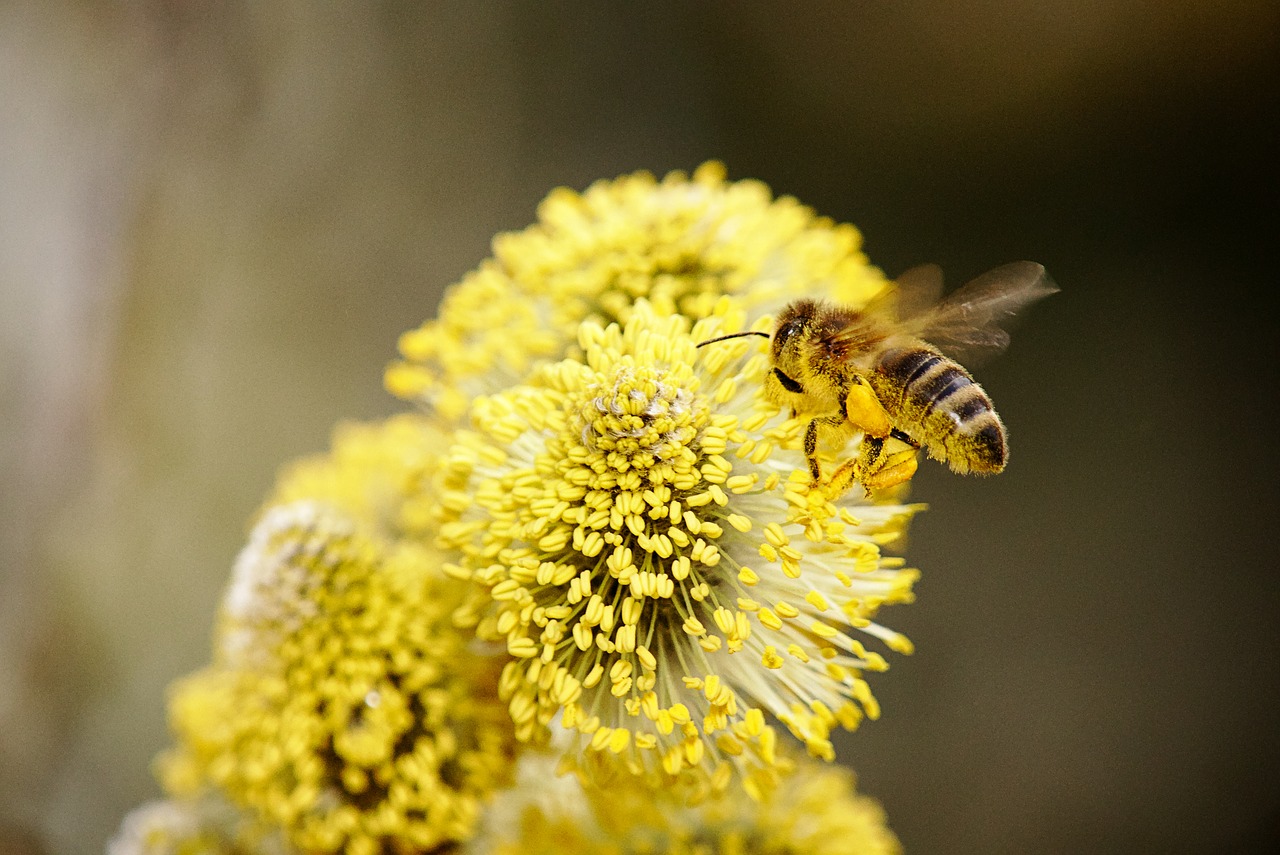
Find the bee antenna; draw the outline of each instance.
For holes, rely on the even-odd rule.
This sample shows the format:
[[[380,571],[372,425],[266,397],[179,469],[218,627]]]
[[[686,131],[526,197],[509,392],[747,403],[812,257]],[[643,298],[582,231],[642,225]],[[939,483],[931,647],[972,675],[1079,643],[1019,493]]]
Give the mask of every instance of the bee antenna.
[[[757,331],[746,331],[721,336],[700,342],[695,347],[700,348],[706,345],[734,338],[749,336],[759,336],[767,338],[771,337],[769,333]]]

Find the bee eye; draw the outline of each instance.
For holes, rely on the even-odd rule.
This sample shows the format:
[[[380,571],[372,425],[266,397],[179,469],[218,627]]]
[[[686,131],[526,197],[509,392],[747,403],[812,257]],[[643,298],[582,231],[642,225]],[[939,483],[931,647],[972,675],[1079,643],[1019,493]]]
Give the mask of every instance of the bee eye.
[[[798,394],[803,393],[804,390],[802,385],[775,367],[772,372],[777,378],[781,385],[789,392]]]
[[[793,320],[785,323],[778,329],[775,338],[777,340],[786,340],[797,334],[800,330],[802,325],[798,322]]]

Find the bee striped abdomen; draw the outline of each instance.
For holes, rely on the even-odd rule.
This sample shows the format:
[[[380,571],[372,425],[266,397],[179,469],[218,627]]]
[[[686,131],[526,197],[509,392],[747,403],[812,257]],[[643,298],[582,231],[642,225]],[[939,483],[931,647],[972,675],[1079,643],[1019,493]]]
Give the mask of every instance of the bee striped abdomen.
[[[900,428],[924,446],[932,457],[946,461],[957,472],[1000,472],[1004,467],[1007,455],[1007,445],[1003,426],[984,390],[959,364],[926,347],[901,347],[887,350],[880,355],[870,379],[877,394]]]
[[[908,395],[913,396],[920,402],[924,402],[926,416],[941,404],[944,410],[948,401],[974,385],[974,381],[957,364],[946,364],[909,385],[906,391]]]
[[[945,360],[941,355],[922,348],[900,348],[883,353],[876,367],[879,372],[897,381],[899,387],[905,390],[908,386]]]

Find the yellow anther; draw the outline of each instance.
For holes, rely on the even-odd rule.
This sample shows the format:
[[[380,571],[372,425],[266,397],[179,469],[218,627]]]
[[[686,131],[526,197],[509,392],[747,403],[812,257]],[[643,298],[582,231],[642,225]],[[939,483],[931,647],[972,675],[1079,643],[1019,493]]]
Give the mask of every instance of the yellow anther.
[[[810,590],[805,597],[805,601],[813,606],[820,611],[824,611],[828,609],[829,605],[825,597],[819,592],[815,590]]]

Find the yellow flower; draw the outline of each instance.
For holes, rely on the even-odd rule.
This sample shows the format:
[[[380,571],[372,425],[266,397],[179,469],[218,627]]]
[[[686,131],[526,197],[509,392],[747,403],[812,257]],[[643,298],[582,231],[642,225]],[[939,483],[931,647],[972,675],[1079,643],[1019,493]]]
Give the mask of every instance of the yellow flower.
[[[786,779],[785,789],[760,804],[727,794],[690,807],[632,781],[606,790],[585,790],[551,781],[551,764],[543,757],[527,756],[521,761],[520,784],[499,797],[479,836],[463,850],[463,855],[560,855],[569,851],[578,855],[897,855],[902,849],[878,803],[857,793],[851,771],[801,759],[794,774]]]
[[[449,620],[460,587],[439,572],[440,558],[430,548],[408,540],[382,540],[337,505],[316,501],[296,501],[266,510],[237,564],[224,605],[214,664],[179,682],[172,691],[169,716],[179,744],[161,763],[167,791],[188,797],[212,789],[253,814],[264,828],[280,828],[294,847],[309,852],[344,852],[367,855],[395,846],[428,848],[470,836],[484,799],[508,780],[515,750],[510,720],[495,696],[498,673],[494,660],[474,654]]]
[[[811,488],[802,446],[803,420],[788,419],[763,400],[760,387],[770,364],[755,339],[738,339],[698,351],[695,343],[741,325],[742,315],[726,297],[694,329],[683,315],[664,316],[641,301],[624,327],[587,322],[578,329],[582,357],[544,365],[519,386],[473,402],[471,424],[443,462],[441,505],[447,516],[439,542],[459,557],[446,571],[477,582],[484,595],[460,611],[458,621],[476,624],[479,637],[505,641],[511,657],[500,682],[520,739],[537,739],[554,718],[573,735],[564,760],[600,783],[620,773],[644,775],[654,786],[678,786],[694,799],[725,788],[737,770],[751,795],[761,796],[777,778],[775,735],[764,714],[779,718],[817,757],[832,758],[831,730],[879,713],[862,673],[887,668],[884,657],[862,644],[867,635],[906,653],[909,641],[872,620],[881,605],[910,601],[915,572],[880,554],[879,545],[897,538],[915,507],[844,500],[836,505]]]
[[[663,313],[678,312],[694,320],[710,315],[720,296],[731,294],[751,317],[773,311],[797,296],[823,296],[860,304],[886,285],[882,273],[867,263],[856,228],[819,217],[790,197],[773,198],[767,186],[757,181],[726,182],[723,165],[711,161],[689,176],[673,171],[661,181],[644,172],[594,184],[582,194],[563,188],[553,191],[538,209],[538,223],[520,232],[498,235],[493,244],[494,255],[447,292],[438,316],[400,338],[401,361],[390,366],[385,382],[393,393],[410,400],[428,402],[447,419],[458,419],[473,398],[519,382],[537,361],[566,357],[578,325],[586,320],[626,322],[637,299],[646,298]]]
[[[197,799],[174,799],[150,802],[131,811],[124,819],[118,832],[107,847],[107,855],[288,855],[291,851],[278,833],[263,832],[241,812],[224,801],[216,798],[206,797]]]
[[[436,420],[419,414],[401,414],[380,422],[343,424],[335,431],[331,452],[293,462],[282,474],[267,507],[303,500],[333,503],[378,534],[387,538],[410,537],[429,541],[433,537],[434,497],[429,487],[443,449],[448,446],[448,431]]]

